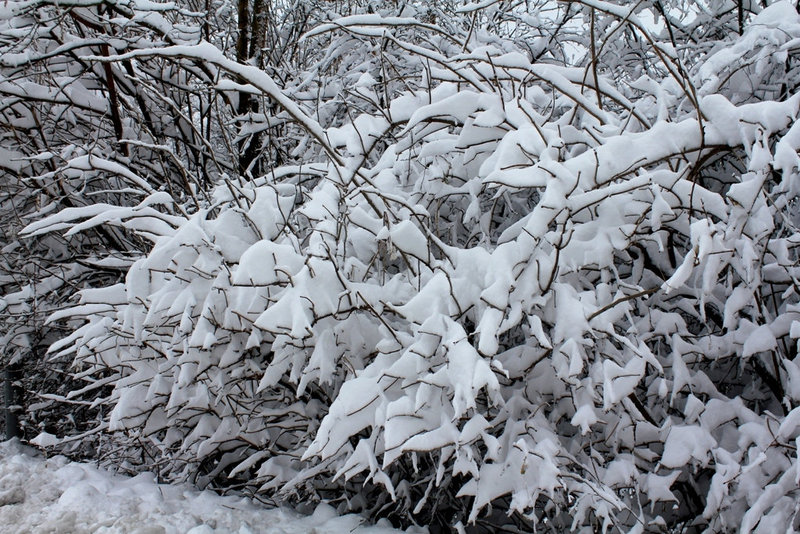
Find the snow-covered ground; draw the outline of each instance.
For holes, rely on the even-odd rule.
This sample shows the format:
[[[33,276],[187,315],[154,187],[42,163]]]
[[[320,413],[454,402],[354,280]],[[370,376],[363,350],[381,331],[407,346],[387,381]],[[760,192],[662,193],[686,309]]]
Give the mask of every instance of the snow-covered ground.
[[[113,474],[90,465],[71,462],[64,457],[42,458],[32,449],[13,441],[0,443],[0,530],[5,533],[53,533],[76,534],[82,533],[193,534],[228,533],[251,534],[327,534],[353,533],[362,534],[394,534],[401,532],[387,526],[360,526],[363,520],[356,515],[338,516],[330,506],[320,505],[312,516],[300,516],[288,510],[268,509],[242,498],[220,496],[208,491],[200,492],[185,486],[156,484],[152,475],[144,474],[131,478]]]

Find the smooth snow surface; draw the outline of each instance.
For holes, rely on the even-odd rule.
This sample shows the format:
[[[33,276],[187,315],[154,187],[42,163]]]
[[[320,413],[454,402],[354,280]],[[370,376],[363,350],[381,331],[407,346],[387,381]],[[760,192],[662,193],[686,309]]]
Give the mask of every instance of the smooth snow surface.
[[[35,456],[34,450],[12,441],[0,443],[0,530],[5,533],[51,533],[78,534],[82,533],[191,534],[229,533],[244,534],[279,534],[324,533],[389,534],[402,532],[386,526],[360,527],[363,519],[357,515],[338,516],[332,507],[320,505],[312,516],[302,516],[287,510],[263,508],[244,498],[219,496],[209,491],[199,492],[187,486],[157,484],[152,474],[142,474],[132,478],[116,475],[90,465],[71,462],[63,457],[44,458]]]

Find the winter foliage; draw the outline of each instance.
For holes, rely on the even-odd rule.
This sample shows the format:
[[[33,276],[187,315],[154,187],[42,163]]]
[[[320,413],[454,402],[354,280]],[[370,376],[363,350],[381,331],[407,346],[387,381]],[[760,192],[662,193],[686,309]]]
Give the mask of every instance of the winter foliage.
[[[609,2],[353,3],[255,3],[247,5],[144,2],[8,2],[0,8],[2,143],[0,210],[20,221],[3,243],[1,322],[7,346],[24,334],[65,330],[44,356],[25,344],[9,352],[72,374],[68,392],[37,391],[42,399],[81,406],[81,420],[49,429],[63,450],[80,444],[129,469],[155,469],[161,477],[299,501],[316,500],[392,522],[490,531],[500,527],[560,531],[776,532],[797,527],[800,423],[799,294],[800,96],[797,91],[800,15],[790,2]],[[34,303],[47,311],[47,324],[19,325]],[[26,413],[32,428],[42,416],[34,406]]]

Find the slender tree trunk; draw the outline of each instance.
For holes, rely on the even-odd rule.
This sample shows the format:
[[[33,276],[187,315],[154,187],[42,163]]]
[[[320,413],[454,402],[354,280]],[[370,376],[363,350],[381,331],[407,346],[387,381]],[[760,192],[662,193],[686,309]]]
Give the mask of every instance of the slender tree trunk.
[[[248,59],[250,24],[250,15],[249,0],[238,0],[237,6],[238,26],[238,35],[236,45],[236,60],[240,63],[245,63]],[[240,93],[238,112],[242,113],[246,110],[249,93]]]
[[[266,42],[269,14],[269,0],[253,0],[253,10],[252,31],[249,52],[250,58],[254,60],[254,64],[260,69],[264,69],[264,49]]]
[[[263,49],[265,45],[269,18],[269,0],[254,0],[251,13],[249,0],[238,0],[238,24],[239,34],[236,46],[237,61],[241,63],[250,62],[260,68],[264,67]],[[254,175],[258,175],[260,170],[257,159],[261,144],[262,134],[254,134],[240,143],[239,169],[242,174],[249,172]],[[259,112],[259,101],[255,99],[249,93],[241,92],[239,96],[239,102],[237,112],[241,115]]]
[[[739,34],[742,35],[744,30],[744,11],[743,0],[738,0],[737,4],[737,8],[738,26]]]
[[[13,361],[4,368],[4,407],[5,429],[5,438],[9,439],[21,437],[21,430],[19,424],[19,413],[22,403],[22,388],[20,382],[22,378],[22,366],[20,361]]]

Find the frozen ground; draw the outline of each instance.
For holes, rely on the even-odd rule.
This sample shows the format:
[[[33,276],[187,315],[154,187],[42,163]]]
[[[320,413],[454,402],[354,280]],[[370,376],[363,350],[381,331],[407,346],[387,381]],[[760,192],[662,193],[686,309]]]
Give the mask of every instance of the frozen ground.
[[[131,478],[115,475],[90,465],[71,462],[63,457],[48,458],[34,457],[35,451],[14,442],[0,442],[0,530],[5,533],[53,533],[76,534],[82,533],[191,534],[229,533],[244,534],[342,534],[396,534],[400,532],[387,526],[360,527],[362,519],[356,515],[338,516],[330,506],[320,506],[312,516],[299,516],[287,510],[266,509],[242,498],[222,497],[210,492],[199,492],[188,487],[157,484],[152,475],[144,474]]]

